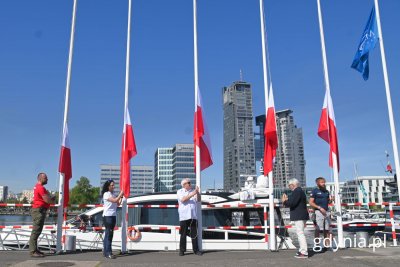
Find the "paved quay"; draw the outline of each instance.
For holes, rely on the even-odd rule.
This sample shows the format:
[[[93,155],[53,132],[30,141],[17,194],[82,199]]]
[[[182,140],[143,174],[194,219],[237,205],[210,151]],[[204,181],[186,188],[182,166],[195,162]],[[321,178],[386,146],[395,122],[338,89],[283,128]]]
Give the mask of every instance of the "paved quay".
[[[65,267],[69,266],[78,267],[108,267],[131,266],[141,266],[145,267],[156,266],[227,266],[231,267],[240,266],[294,266],[298,267],[307,266],[385,266],[385,267],[394,266],[398,267],[400,263],[400,247],[390,247],[378,249],[374,252],[370,249],[350,249],[340,250],[336,252],[328,252],[311,255],[308,259],[298,259],[294,258],[295,250],[282,250],[278,252],[254,251],[206,251],[203,256],[199,256],[189,253],[182,257],[178,256],[178,252],[135,251],[125,255],[120,255],[115,259],[104,259],[100,251],[95,252],[91,251],[60,255],[48,254],[43,258],[31,258],[27,251],[0,251],[0,266],[27,267],[41,266],[60,267]]]

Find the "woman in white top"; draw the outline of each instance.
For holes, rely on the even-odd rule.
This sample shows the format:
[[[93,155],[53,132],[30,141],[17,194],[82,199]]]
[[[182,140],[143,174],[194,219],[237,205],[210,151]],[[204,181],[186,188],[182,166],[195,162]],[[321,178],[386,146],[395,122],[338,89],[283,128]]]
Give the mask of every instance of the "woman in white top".
[[[123,195],[122,190],[117,197],[113,194],[115,185],[113,180],[110,179],[105,182],[103,186],[102,193],[104,206],[103,215],[103,221],[105,228],[105,232],[103,244],[104,246],[103,253],[106,258],[114,259],[116,257],[112,253],[112,245],[113,233],[116,222],[116,214],[117,208],[121,203]]]

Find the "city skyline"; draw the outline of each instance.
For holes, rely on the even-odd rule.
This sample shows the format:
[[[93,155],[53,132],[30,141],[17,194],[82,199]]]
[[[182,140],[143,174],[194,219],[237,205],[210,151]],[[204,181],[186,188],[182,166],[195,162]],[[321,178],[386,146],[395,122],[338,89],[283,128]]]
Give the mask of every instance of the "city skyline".
[[[4,11],[1,17],[0,68],[0,166],[2,170],[0,184],[9,186],[10,191],[16,192],[33,188],[38,172],[43,171],[49,175],[48,189],[58,190],[58,168],[72,6],[72,1],[55,2],[48,0],[37,2],[16,0],[0,3],[0,8]],[[130,110],[139,155],[132,160],[132,165],[152,164],[156,147],[178,143],[192,143],[194,103],[192,2],[181,0],[160,1],[150,0],[133,2]],[[71,188],[81,176],[87,176],[93,184],[99,179],[98,165],[105,162],[119,163],[120,155],[123,114],[127,5],[125,1],[86,0],[78,3],[74,58],[72,70],[69,129],[72,158],[73,177],[70,183]],[[393,166],[392,150],[379,47],[370,52],[370,78],[366,83],[359,73],[350,68],[359,40],[372,7],[373,1],[355,0],[321,1],[324,24],[331,89],[337,123],[341,166],[340,181],[353,177],[353,163],[357,163],[359,175],[384,175],[385,158],[384,150],[388,151]],[[252,84],[254,116],[265,113],[262,70],[259,1],[240,0],[198,1],[199,55],[199,80],[207,122],[211,137],[214,164],[202,173],[202,188],[212,187],[215,179],[217,187],[222,187],[223,165],[221,87],[239,79],[241,69],[244,80]],[[316,176],[324,176],[331,180],[331,171],[328,166],[328,146],[316,134],[325,90],[324,86],[316,1],[265,1],[266,23],[268,38],[271,77],[274,85],[276,110],[289,109],[296,111],[296,123],[303,128],[307,178],[310,185]],[[399,125],[400,88],[400,52],[397,48],[400,38],[397,33],[400,20],[396,11],[400,9],[400,2],[396,0],[380,1],[381,17],[396,125]]]

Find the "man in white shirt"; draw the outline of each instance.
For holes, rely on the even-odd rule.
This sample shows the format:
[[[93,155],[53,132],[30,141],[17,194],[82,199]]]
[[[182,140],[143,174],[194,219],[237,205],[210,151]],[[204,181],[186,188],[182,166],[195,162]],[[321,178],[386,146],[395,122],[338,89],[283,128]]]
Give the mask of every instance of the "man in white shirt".
[[[201,201],[200,190],[197,186],[195,190],[191,188],[191,183],[189,178],[186,178],[181,181],[182,188],[177,191],[177,197],[179,205],[178,211],[179,215],[180,225],[180,250],[179,255],[183,256],[186,249],[186,236],[189,234],[192,240],[192,245],[194,254],[201,256],[202,254],[198,247],[198,235],[197,228],[198,224],[197,219],[197,203]]]

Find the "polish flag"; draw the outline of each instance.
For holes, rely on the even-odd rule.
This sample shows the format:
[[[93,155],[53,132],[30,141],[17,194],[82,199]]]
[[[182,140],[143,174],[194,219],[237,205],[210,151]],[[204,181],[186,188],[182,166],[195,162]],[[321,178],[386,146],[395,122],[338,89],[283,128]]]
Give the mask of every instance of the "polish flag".
[[[270,90],[268,100],[267,114],[264,129],[264,138],[265,142],[264,147],[264,164],[263,168],[264,172],[264,176],[267,176],[273,170],[273,166],[275,159],[276,155],[276,151],[278,147],[278,142],[276,122],[275,114],[274,99],[273,94],[272,85],[271,83]]]
[[[201,171],[205,169],[213,164],[211,146],[210,138],[206,124],[204,120],[204,113],[202,107],[202,103],[200,91],[198,88],[197,93],[197,101],[195,109],[194,124],[194,145],[195,143],[194,155],[195,169],[196,167],[196,153],[197,149],[200,149],[200,169]]]
[[[61,149],[60,158],[58,171],[64,176],[64,181],[63,192],[64,196],[63,201],[63,207],[67,207],[68,206],[69,198],[69,180],[71,179],[72,175],[71,153],[69,141],[68,131],[68,127],[66,123],[63,132],[62,144]]]
[[[120,176],[120,188],[124,193],[124,197],[128,198],[130,194],[130,183],[131,179],[130,174],[131,174],[130,169],[130,161],[137,153],[134,136],[128,108],[126,108],[124,116],[124,120],[123,135],[122,142]]]
[[[318,135],[330,145],[329,162],[329,166],[333,169],[333,162],[332,153],[336,154],[338,172],[340,168],[339,161],[339,153],[338,144],[337,131],[334,112],[333,105],[329,90],[326,91],[324,102],[320,119],[318,131]]]
[[[388,162],[387,165],[386,172],[388,172],[392,173],[393,172],[390,162]]]

